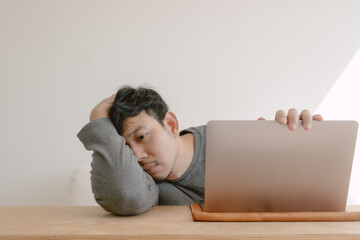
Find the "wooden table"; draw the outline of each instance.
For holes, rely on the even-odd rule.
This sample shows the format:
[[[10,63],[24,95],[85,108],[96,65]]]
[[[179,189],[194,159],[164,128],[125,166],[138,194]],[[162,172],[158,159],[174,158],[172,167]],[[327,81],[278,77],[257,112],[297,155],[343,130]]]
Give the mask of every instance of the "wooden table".
[[[77,206],[16,206],[12,207],[0,207],[0,239],[12,240],[17,239],[99,239],[107,240],[112,239],[214,239],[222,238],[227,239],[328,239],[360,239],[360,222],[243,222],[193,222],[189,208],[185,206],[164,206],[154,207],[144,214],[126,217],[115,216],[106,212],[99,207]],[[360,211],[360,206],[348,206],[347,211]]]

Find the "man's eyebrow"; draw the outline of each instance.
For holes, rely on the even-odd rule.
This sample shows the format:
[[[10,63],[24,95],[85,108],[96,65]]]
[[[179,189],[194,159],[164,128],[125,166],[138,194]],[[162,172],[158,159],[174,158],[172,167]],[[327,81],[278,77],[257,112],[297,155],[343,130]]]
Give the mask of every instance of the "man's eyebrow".
[[[145,126],[143,125],[141,125],[137,127],[134,131],[131,132],[127,135],[128,139],[130,137],[138,131],[143,128],[145,128]]]

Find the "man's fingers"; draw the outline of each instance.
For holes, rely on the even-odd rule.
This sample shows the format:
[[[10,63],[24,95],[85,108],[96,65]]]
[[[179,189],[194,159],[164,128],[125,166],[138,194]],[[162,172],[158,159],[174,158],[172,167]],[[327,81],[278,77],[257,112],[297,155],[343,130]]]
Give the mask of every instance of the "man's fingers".
[[[304,129],[309,130],[311,129],[312,125],[312,118],[311,114],[309,110],[306,109],[304,110],[300,113],[299,119],[304,121],[302,121],[302,122]]]
[[[116,94],[114,94],[109,97],[105,99],[106,104],[107,106],[106,111],[108,117],[108,112],[110,108],[114,102],[115,100]]]
[[[313,120],[317,121],[321,121],[319,122],[323,121],[323,119],[322,115],[318,114],[317,114],[313,116]]]
[[[256,120],[267,120],[263,117],[260,117]]]
[[[312,127],[312,122],[313,120],[318,121],[323,121],[323,119],[322,115],[318,114],[312,116],[309,110],[305,109],[300,113],[300,116],[295,108],[291,108],[288,112],[287,115],[285,111],[281,110],[276,111],[275,119],[277,122],[283,125],[287,124],[289,129],[293,131],[297,129],[299,122],[299,120],[302,120],[302,124],[305,130],[310,130]],[[262,118],[257,119],[262,121]]]
[[[287,121],[286,112],[283,110],[278,110],[275,115],[275,120],[279,123],[283,125],[287,123]]]
[[[117,94],[114,94],[110,96],[111,97],[104,98],[100,104],[112,104],[114,102],[116,95]]]
[[[287,121],[288,119],[288,127],[289,129],[294,131],[297,128],[299,119],[299,115],[296,109],[295,108],[291,108],[288,112]]]
[[[112,103],[115,99],[116,95],[116,93],[112,95],[109,97],[109,99]]]
[[[111,96],[103,99],[100,103],[95,106],[91,112],[90,117],[90,121],[93,121],[99,118],[108,117],[108,111],[115,99],[116,95],[117,94],[112,94]]]

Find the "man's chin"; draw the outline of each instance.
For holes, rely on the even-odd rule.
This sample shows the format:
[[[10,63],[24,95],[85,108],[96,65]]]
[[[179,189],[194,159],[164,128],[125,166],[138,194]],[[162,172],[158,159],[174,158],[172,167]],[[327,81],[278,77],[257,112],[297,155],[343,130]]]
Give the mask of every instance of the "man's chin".
[[[159,184],[164,182],[166,179],[167,178],[154,178],[155,183]]]
[[[166,176],[165,177],[157,176],[152,176],[154,180],[157,184],[159,184],[163,182],[170,176],[171,172]]]

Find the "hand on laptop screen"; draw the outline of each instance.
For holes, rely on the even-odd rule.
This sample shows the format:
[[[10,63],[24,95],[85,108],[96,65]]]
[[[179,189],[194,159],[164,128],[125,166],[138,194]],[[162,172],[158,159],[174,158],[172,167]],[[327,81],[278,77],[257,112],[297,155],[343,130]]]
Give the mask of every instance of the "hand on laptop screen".
[[[312,120],[319,121],[323,121],[323,119],[322,115],[318,114],[314,115],[311,115],[310,111],[306,109],[302,111],[299,116],[298,112],[295,108],[291,108],[288,112],[287,115],[284,110],[278,110],[275,115],[275,120],[279,123],[283,125],[288,124],[288,128],[293,131],[297,129],[298,124],[299,120],[302,120],[302,124],[305,130],[310,130],[312,125]],[[265,120],[265,118],[261,117],[257,119],[260,120]]]

